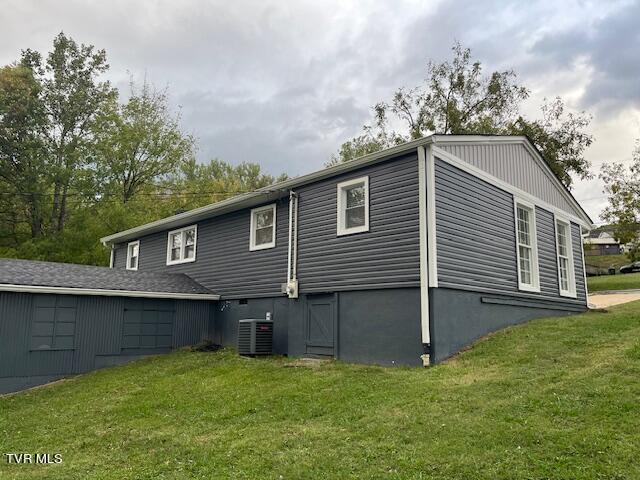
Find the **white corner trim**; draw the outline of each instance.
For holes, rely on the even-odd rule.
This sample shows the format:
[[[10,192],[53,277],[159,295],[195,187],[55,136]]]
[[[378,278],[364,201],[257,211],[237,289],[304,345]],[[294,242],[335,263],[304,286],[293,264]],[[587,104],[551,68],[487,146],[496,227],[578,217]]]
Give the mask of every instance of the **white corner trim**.
[[[251,209],[250,214],[250,234],[249,251],[256,251],[275,248],[276,244],[276,228],[277,224],[276,209],[276,202],[271,204]],[[264,244],[256,245],[256,237],[255,233],[256,225],[255,219],[257,214],[264,211],[267,211],[272,209],[273,215],[272,234],[272,238],[270,242]]]
[[[417,147],[418,159],[419,200],[419,231],[420,257],[419,261],[420,281],[421,328],[421,338],[423,344],[430,344],[429,291],[429,267],[428,234],[427,195],[427,172],[425,148],[422,146]]]
[[[141,241],[138,240],[127,243],[127,247],[126,264],[125,266],[126,270],[135,271],[139,270],[138,269],[140,258],[140,242]],[[136,264],[135,268],[131,268],[130,265],[130,261],[132,257],[131,254],[131,250],[132,246],[136,246],[137,245],[138,247],[138,252],[136,260]]]
[[[515,196],[513,197],[514,219],[515,238],[518,284],[518,290],[539,293],[540,291],[540,285],[537,238],[536,205]],[[518,206],[522,206],[530,210],[530,224],[531,256],[531,275],[532,285],[521,283],[520,255],[518,229],[518,216],[517,212]]]
[[[170,231],[167,234],[167,244],[166,261],[166,265],[173,265],[178,264],[195,262],[196,258],[197,240],[198,235],[197,228],[197,224],[193,224],[182,228]],[[182,233],[190,229],[194,229],[194,254],[192,258],[185,259],[184,256],[185,246],[185,242],[183,237],[181,240],[181,259],[177,260],[171,260],[171,238],[173,234]]]
[[[435,180],[435,160],[431,145],[425,145],[426,169],[426,202],[427,224],[427,243],[428,253],[429,287],[438,287],[437,249],[436,220],[436,203]]]
[[[591,225],[583,219],[569,213],[549,203],[494,176],[489,173],[470,164],[452,154],[433,145],[432,149],[435,156],[444,161],[511,194],[538,206],[553,213],[557,213],[586,228],[591,229]]]
[[[109,296],[153,298],[181,299],[198,300],[219,300],[220,296],[216,294],[199,294],[179,293],[157,292],[119,290],[95,289],[82,288],[62,287],[41,286],[6,284],[0,284],[0,291],[6,291],[22,293],[62,294],[77,295]]]
[[[109,268],[113,268],[114,266],[115,247],[115,246],[113,243],[110,247],[110,255]]]
[[[369,232],[369,177],[367,176],[357,178],[341,182],[337,184],[337,236],[342,236],[365,232]],[[364,225],[356,227],[347,228],[344,226],[345,220],[346,199],[345,190],[350,187],[358,185],[363,183],[364,189]]]
[[[291,281],[292,277],[292,264],[293,232],[293,198],[294,196],[293,191],[290,191],[289,199],[288,226],[288,243],[287,266],[287,284]]]
[[[567,219],[557,215],[554,212],[554,229],[558,282],[558,290],[560,296],[572,298],[577,298],[577,293],[575,273],[575,265],[573,251],[573,237],[571,227],[571,222]],[[569,268],[568,269],[569,279],[568,277],[569,290],[562,290],[561,283],[561,279],[560,256],[558,240],[557,227],[558,222],[567,227],[567,243]]]

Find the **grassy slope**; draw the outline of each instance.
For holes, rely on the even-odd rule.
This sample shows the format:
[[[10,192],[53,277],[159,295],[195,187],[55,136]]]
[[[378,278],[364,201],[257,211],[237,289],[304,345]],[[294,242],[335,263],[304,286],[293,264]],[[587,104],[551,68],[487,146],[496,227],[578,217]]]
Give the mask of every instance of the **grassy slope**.
[[[631,263],[629,259],[626,254],[621,254],[619,255],[588,256],[585,256],[585,261],[587,265],[591,265],[606,269],[612,266],[618,268],[621,266]]]
[[[62,452],[65,463],[55,466],[17,466],[0,463],[0,478],[99,478],[103,479],[202,478],[370,478],[525,479],[534,478],[609,479],[640,478],[640,301],[611,309],[611,313],[590,313],[572,317],[540,320],[496,334],[454,360],[431,369],[370,367],[332,363],[316,369],[286,368],[287,359],[242,360],[229,351],[214,353],[180,352],[90,374],[49,387],[0,398],[0,452]]]
[[[597,277],[588,277],[587,280],[588,289],[589,293],[611,290],[617,290],[640,289],[640,273],[633,273],[629,274],[623,274],[609,275]]]

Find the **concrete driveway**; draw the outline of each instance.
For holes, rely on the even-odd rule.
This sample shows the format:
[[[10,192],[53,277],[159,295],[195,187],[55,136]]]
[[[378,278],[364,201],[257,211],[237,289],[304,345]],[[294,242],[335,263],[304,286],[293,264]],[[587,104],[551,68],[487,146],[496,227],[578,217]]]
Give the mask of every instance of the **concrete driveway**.
[[[640,300],[640,289],[636,289],[632,290],[611,291],[601,292],[588,296],[588,303],[591,308],[604,308],[608,307],[633,301]]]

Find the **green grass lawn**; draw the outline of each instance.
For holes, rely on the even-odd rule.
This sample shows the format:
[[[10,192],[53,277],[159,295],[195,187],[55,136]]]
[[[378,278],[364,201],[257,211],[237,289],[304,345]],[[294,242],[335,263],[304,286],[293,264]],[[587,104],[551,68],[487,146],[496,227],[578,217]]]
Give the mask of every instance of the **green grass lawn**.
[[[589,293],[613,290],[617,290],[640,289],[640,273],[632,273],[628,274],[607,275],[596,277],[587,277],[587,284]]]
[[[242,359],[229,350],[215,353],[179,352],[84,375],[55,385],[0,398],[0,452],[46,452],[63,454],[63,464],[45,466],[0,464],[0,478],[93,479],[183,479],[187,478],[298,479],[352,478],[439,479],[640,479],[640,301],[613,308],[608,312],[539,320],[495,334],[450,362],[431,368],[386,368],[330,363],[317,368],[288,368],[292,361],[283,358]]]
[[[617,270],[621,266],[631,263],[628,257],[624,254],[617,255],[589,256],[585,256],[585,264],[595,266],[606,269],[610,267],[616,267]]]

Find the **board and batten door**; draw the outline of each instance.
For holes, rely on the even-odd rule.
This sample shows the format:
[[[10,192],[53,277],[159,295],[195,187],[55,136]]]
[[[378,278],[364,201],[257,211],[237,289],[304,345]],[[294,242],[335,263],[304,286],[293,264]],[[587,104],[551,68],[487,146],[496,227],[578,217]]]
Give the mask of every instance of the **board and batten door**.
[[[312,355],[335,356],[335,349],[337,333],[337,317],[336,298],[334,294],[324,294],[320,295],[311,295],[307,297],[306,322],[306,353]]]

